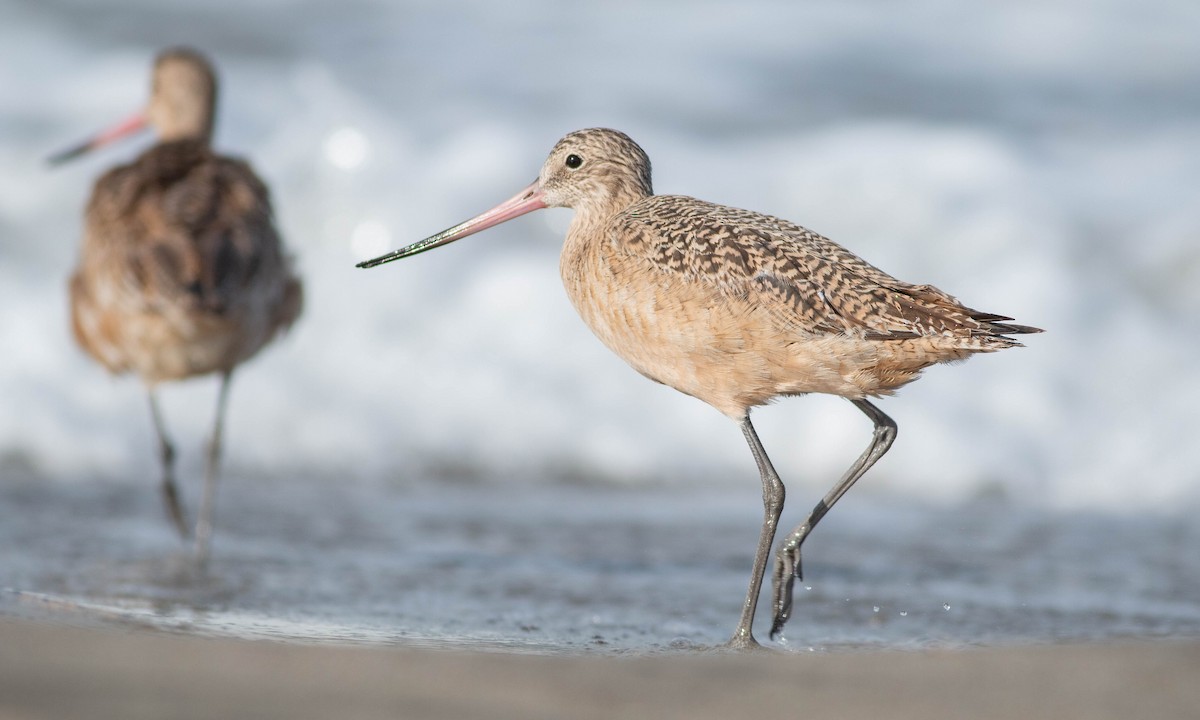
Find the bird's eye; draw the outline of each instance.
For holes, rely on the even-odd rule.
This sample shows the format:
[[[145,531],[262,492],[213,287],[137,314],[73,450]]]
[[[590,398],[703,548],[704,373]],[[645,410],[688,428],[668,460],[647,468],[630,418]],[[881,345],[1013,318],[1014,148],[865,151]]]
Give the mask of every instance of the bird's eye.
[[[565,159],[565,163],[568,168],[575,169],[580,167],[584,161],[578,154],[570,154]]]

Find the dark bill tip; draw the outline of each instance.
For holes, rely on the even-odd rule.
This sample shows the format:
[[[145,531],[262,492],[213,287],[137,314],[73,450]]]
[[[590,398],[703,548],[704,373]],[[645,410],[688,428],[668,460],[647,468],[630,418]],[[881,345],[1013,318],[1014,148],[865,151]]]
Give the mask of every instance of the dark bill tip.
[[[431,249],[446,242],[444,233],[426,239],[378,257],[357,263],[356,268],[370,268],[403,258],[418,254]]]
[[[82,155],[93,149],[93,141],[86,141],[75,146],[53,154],[46,158],[46,162],[49,166],[54,167],[61,165]]]

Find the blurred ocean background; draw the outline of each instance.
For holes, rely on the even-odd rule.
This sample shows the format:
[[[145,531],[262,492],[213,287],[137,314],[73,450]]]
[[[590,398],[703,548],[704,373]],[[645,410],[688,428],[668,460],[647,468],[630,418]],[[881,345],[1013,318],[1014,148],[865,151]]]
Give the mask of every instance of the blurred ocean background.
[[[137,110],[147,98],[151,60],[165,45],[191,44],[212,56],[222,80],[215,146],[249,159],[272,188],[277,218],[306,284],[308,307],[293,331],[233,376],[221,512],[236,526],[238,488],[260,483],[256,512],[316,516],[342,486],[369,509],[382,490],[404,524],[404,487],[446,484],[478,514],[510,488],[545,487],[578,501],[546,514],[563,521],[595,502],[563,487],[590,486],[663,497],[662,518],[699,486],[718,497],[737,493],[724,518],[743,518],[716,632],[732,629],[760,515],[757,472],[737,427],[705,405],[639,377],[598,343],[575,315],[560,286],[556,257],[571,211],[544,210],[430,254],[366,272],[354,263],[424,237],[492,206],[532,180],[554,141],[575,128],[607,125],[629,133],[653,160],[655,189],[775,214],[819,231],[903,280],[935,284],[971,305],[1047,329],[1022,348],[936,369],[880,406],[901,426],[897,445],[839,506],[871,539],[856,557],[869,562],[891,506],[942,518],[985,502],[989,519],[1024,513],[1046,532],[1090,518],[1045,581],[1083,557],[1142,540],[1138,591],[1181,572],[1196,584],[1192,518],[1200,507],[1200,443],[1196,442],[1200,336],[1200,5],[1192,0],[1100,0],[635,2],[300,0],[182,2],[175,0],[0,0],[0,483],[53,527],[58,495],[90,498],[103,487],[140,503],[146,547],[173,546],[152,491],[157,462],[144,393],[132,378],[111,379],[72,344],[65,286],[76,259],[84,205],[97,174],[145,148],[149,137],[50,171],[45,156]],[[789,488],[788,525],[796,523],[869,441],[869,423],[844,400],[807,396],[755,411],[756,427]],[[192,495],[215,402],[215,380],[201,379],[166,389],[163,399]],[[1190,584],[1161,588],[1171,616],[1200,627]],[[965,526],[941,540],[968,557],[988,542]],[[26,518],[18,536],[35,559],[39,530]],[[70,524],[81,544],[93,520],[75,515]],[[1104,604],[1106,575],[1083,603]],[[36,587],[38,582],[18,573],[7,587]],[[612,503],[610,521],[624,519],[629,505]],[[919,550],[896,561],[923,564]],[[1126,632],[1168,632],[1155,624]]]

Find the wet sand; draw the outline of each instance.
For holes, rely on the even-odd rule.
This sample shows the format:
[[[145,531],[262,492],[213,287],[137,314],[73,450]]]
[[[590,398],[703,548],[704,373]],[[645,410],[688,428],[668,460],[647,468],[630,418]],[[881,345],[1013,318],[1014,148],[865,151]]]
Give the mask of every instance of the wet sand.
[[[538,655],[406,647],[354,647],[211,638],[73,627],[9,619],[0,622],[0,718],[19,720],[39,718],[378,718],[731,718],[738,717],[923,718],[1196,718],[1200,702],[1200,643],[1143,642],[908,652],[760,653],[677,653],[632,656]]]

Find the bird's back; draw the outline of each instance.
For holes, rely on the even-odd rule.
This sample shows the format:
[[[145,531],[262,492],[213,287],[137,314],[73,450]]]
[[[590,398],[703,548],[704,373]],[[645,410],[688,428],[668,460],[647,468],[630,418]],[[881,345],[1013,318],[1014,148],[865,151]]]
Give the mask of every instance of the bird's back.
[[[255,353],[280,329],[289,326],[301,309],[301,291],[275,229],[267,189],[245,162],[214,155],[202,141],[181,140],[157,144],[131,164],[112,169],[98,180],[88,206],[81,262],[72,282],[73,325],[80,344],[113,372],[132,370],[153,381],[229,369]]]
[[[645,375],[702,399],[733,417],[781,395],[823,392],[851,397],[885,394],[910,381],[927,365],[1020,345],[1005,335],[1037,331],[1001,322],[1009,318],[970,309],[935,287],[901,282],[821,235],[779,218],[681,196],[650,196],[613,215],[602,226],[573,232],[564,250],[563,275],[576,307],[601,339]]]

